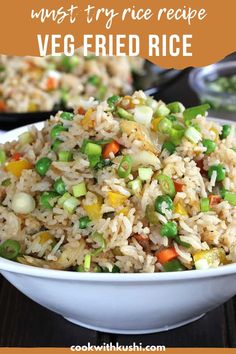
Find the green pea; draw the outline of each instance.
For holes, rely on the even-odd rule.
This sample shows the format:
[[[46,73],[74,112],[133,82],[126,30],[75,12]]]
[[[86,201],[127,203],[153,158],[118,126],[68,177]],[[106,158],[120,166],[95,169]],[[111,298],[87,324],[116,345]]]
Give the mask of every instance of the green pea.
[[[51,147],[51,151],[52,150],[56,152],[57,151],[59,147],[62,142],[62,141],[58,139],[54,139],[56,140],[52,143]]]
[[[163,215],[163,208],[166,204],[166,209],[171,210],[173,210],[173,203],[171,197],[167,195],[162,195],[164,196],[158,196],[155,201],[155,210],[159,213]]]
[[[178,234],[177,225],[173,222],[168,222],[164,224],[161,227],[160,232],[161,236],[165,236],[169,238],[174,239]]]
[[[62,178],[58,178],[55,182],[53,186],[53,187],[55,191],[56,192],[61,195],[64,195],[67,190],[66,186]]]
[[[57,201],[58,195],[56,192],[44,192],[40,197],[40,204],[43,208],[48,209],[53,209],[53,208]]]
[[[79,221],[79,228],[82,229],[86,229],[88,225],[91,221],[89,217],[88,216],[84,216],[80,218]]]
[[[209,168],[208,173],[208,177],[211,178],[214,171],[216,171],[217,175],[216,180],[218,182],[220,182],[224,180],[226,176],[226,171],[224,166],[220,164],[216,165],[214,165]]]
[[[50,158],[44,157],[40,159],[36,162],[35,167],[36,172],[41,176],[45,176],[51,165],[52,161]]]
[[[175,144],[171,143],[173,142],[167,141],[165,142],[164,142],[162,146],[162,150],[166,149],[170,154],[173,154],[175,152],[176,148]]]
[[[117,104],[120,99],[120,96],[114,95],[112,96],[107,99],[107,102],[109,106],[112,110],[115,109],[115,105]]]
[[[226,124],[222,126],[222,132],[220,136],[220,138],[221,140],[226,139],[229,135],[231,131],[231,125]]]
[[[67,127],[66,129],[62,124],[57,124],[59,125],[55,125],[51,130],[51,133],[50,134],[53,139],[55,139],[61,132],[66,131],[67,131]]]
[[[68,112],[63,112],[60,114],[60,118],[62,118],[64,120],[72,121],[74,117],[74,115],[72,113]]]
[[[178,259],[174,259],[174,260],[167,262],[163,265],[163,267],[164,271],[169,272],[178,271],[182,271],[186,269],[181,263]]]
[[[205,154],[210,154],[214,152],[216,148],[216,143],[212,140],[208,139],[204,139],[202,142],[203,146],[207,148],[207,151],[206,149]]]
[[[0,246],[0,257],[2,257],[10,260],[14,260],[18,255],[20,251],[20,244],[18,241],[9,239],[10,240],[5,240]]]

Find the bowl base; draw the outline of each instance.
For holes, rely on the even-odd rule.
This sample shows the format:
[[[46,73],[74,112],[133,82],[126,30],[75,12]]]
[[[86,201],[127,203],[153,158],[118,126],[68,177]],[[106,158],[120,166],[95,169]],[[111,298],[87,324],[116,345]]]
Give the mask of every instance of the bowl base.
[[[81,322],[71,318],[65,317],[64,318],[68,321],[79,326],[85,327],[85,328],[97,331],[115,334],[122,334],[129,335],[134,334],[132,335],[143,334],[149,334],[159,332],[166,331],[180,327],[186,325],[199,319],[205,315],[205,313],[202,314],[196,317],[191,318],[185,321],[179,322],[173,325],[168,326],[167,324],[166,326],[159,328],[152,328],[143,330],[121,329],[116,329],[101,327],[94,326],[83,322]]]

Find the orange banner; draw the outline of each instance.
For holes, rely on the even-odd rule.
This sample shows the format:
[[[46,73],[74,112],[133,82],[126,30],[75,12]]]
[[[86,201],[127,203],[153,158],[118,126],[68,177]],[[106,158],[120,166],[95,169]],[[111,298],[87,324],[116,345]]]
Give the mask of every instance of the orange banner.
[[[122,55],[125,53],[131,55],[140,55],[163,67],[170,67],[181,68],[191,66],[201,66],[218,61],[236,49],[232,34],[233,25],[235,21],[236,1],[217,2],[213,0],[196,0],[192,1],[180,0],[138,0],[132,1],[122,0],[116,1],[96,0],[42,0],[38,1],[26,0],[21,1],[15,0],[8,0],[1,3],[0,21],[0,32],[1,54],[24,55],[39,55],[52,54],[56,55],[62,51],[70,55],[73,49],[84,45],[85,53],[89,50],[102,54]]]

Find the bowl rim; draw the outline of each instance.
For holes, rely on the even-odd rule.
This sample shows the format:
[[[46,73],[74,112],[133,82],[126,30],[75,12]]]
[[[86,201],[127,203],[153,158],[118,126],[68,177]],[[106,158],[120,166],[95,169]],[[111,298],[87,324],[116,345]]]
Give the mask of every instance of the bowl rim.
[[[236,263],[226,265],[205,270],[192,270],[177,272],[142,273],[97,273],[75,272],[63,270],[55,270],[35,267],[33,266],[25,265],[12,261],[4,259],[0,257],[0,272],[4,274],[7,273],[13,273],[33,277],[47,279],[52,279],[68,281],[98,282],[103,282],[107,283],[112,282],[124,283],[131,282],[152,282],[183,281],[192,280],[224,276],[234,274],[236,274]]]
[[[235,69],[235,75],[236,73],[236,61],[229,61],[225,62],[216,63],[203,67],[196,68],[192,69],[192,70],[189,75],[189,83],[192,89],[198,93],[201,94],[205,94],[213,96],[220,98],[231,99],[229,98],[234,98],[236,97],[236,93],[218,92],[208,88],[205,84],[202,79],[202,77],[204,77],[208,74],[214,72],[218,69],[222,69],[233,68]],[[199,76],[202,75],[201,79]]]
[[[29,265],[25,265],[12,261],[0,257],[0,273],[13,273],[40,278],[51,279],[55,279],[67,281],[71,280],[89,282],[91,281],[96,282],[117,282],[121,283],[126,282],[160,282],[195,279],[215,277],[233,274],[236,273],[236,263],[226,265],[215,268],[211,268],[206,270],[191,270],[180,272],[170,272],[148,273],[89,273],[75,272],[63,270],[55,270],[35,267]],[[39,123],[30,124],[7,132],[1,136],[1,143],[6,143],[4,142],[15,140],[19,134],[34,126],[38,129],[42,129],[45,122],[37,122]],[[232,121],[224,120],[216,118],[210,117],[211,120],[215,120],[219,123],[224,123],[228,122],[232,125]]]

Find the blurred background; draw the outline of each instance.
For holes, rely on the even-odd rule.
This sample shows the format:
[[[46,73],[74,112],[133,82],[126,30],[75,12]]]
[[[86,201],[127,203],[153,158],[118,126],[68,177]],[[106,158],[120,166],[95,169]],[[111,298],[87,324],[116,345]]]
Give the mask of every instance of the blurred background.
[[[142,89],[148,94],[167,103],[174,101],[180,101],[187,107],[197,105],[201,103],[209,103],[211,107],[210,116],[234,120],[236,113],[236,53],[231,54],[222,61],[218,63],[201,68],[187,68],[183,70],[163,69],[141,58],[119,57],[96,57],[92,55],[84,57],[81,48],[71,57],[64,56],[40,58],[26,57],[0,56],[0,130],[4,131],[20,126],[47,119],[52,114],[61,109],[69,111],[78,106],[80,101],[92,96],[99,100],[103,100],[114,94],[121,95],[129,95],[135,90]]]

